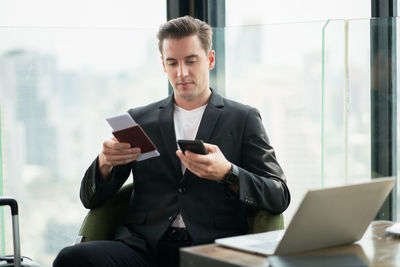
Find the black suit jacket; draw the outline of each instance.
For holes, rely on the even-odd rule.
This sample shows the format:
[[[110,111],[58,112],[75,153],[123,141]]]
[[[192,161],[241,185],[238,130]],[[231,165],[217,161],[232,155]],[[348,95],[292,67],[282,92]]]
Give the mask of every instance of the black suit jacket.
[[[180,161],[175,152],[177,148],[173,119],[174,101],[173,95],[161,101],[142,107],[129,110],[129,114],[139,123],[152,140],[160,153],[159,157],[115,167],[109,179],[105,181],[100,177],[96,159],[88,169],[82,181],[80,194],[82,202],[86,208],[94,208],[99,206],[117,192],[132,171],[134,183],[134,187],[125,224],[117,232],[116,239],[120,239],[132,246],[149,246],[152,251],[156,252],[157,244],[179,210],[194,244],[209,243],[220,237],[244,234],[248,231],[246,216],[250,209],[263,209],[276,214],[284,211],[289,206],[290,196],[283,172],[276,159],[274,151],[270,144],[257,110],[251,107],[224,98],[213,91],[201,121],[196,138],[218,146],[228,160],[239,167],[239,192],[235,193],[222,183],[197,177],[188,170],[182,175]]]

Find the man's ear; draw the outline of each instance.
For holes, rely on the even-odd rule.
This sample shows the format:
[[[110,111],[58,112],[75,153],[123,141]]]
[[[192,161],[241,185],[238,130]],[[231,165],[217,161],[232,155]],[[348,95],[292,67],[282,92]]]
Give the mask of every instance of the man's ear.
[[[162,54],[160,58],[161,59],[164,72],[166,73],[167,71],[166,70],[165,63],[163,59],[163,58]]]
[[[211,50],[208,55],[209,65],[209,70],[212,70],[215,66],[215,51],[213,50]]]

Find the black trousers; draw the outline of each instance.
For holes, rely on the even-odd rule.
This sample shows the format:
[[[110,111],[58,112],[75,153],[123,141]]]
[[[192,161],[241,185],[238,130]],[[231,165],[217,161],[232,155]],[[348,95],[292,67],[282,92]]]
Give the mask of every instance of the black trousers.
[[[107,240],[86,242],[64,248],[60,252],[53,263],[53,267],[126,267],[179,267],[179,248],[192,245],[190,238],[186,232],[177,231],[171,227],[159,242],[157,256],[153,254],[148,250],[144,248],[133,248],[120,241],[105,241]]]

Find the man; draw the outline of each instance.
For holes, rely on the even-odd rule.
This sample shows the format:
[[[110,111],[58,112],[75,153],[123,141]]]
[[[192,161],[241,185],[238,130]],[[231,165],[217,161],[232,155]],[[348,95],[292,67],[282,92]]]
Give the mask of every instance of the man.
[[[137,162],[141,150],[113,138],[104,142],[102,151],[86,172],[81,185],[81,200],[86,208],[97,208],[117,192],[132,171],[134,187],[125,224],[119,227],[113,241],[97,241],[85,243],[62,249],[53,266],[179,266],[179,247],[213,242],[216,238],[244,234],[248,231],[246,215],[250,209],[263,209],[273,213],[281,213],[289,206],[290,198],[284,175],[275,157],[273,149],[270,145],[259,115],[256,109],[225,99],[209,88],[209,71],[215,66],[215,52],[211,50],[212,36],[211,28],[201,21],[188,16],[171,20],[160,27],[158,37],[163,67],[174,90],[173,94],[164,100],[142,107],[129,110],[129,114],[139,123],[157,147],[160,156]],[[189,152],[182,153],[177,147],[177,139],[203,139],[208,152],[206,156]]]

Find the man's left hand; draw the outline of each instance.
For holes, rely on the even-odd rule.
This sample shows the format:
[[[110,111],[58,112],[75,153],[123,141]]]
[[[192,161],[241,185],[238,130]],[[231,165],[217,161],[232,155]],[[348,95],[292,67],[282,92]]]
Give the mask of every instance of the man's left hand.
[[[231,167],[231,163],[228,161],[220,150],[218,146],[206,143],[203,144],[209,152],[207,155],[197,154],[186,150],[184,155],[183,151],[178,150],[175,152],[185,166],[194,174],[201,178],[212,180],[222,180],[226,174],[230,171]]]

